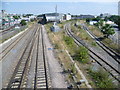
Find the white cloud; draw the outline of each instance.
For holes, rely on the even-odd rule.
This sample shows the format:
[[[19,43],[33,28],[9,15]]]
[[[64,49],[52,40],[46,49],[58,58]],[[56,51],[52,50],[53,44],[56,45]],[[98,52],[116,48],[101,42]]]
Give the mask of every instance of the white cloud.
[[[1,0],[4,2],[116,2],[120,1],[120,0]]]
[[[7,5],[10,5],[10,3],[8,2],[4,3]]]

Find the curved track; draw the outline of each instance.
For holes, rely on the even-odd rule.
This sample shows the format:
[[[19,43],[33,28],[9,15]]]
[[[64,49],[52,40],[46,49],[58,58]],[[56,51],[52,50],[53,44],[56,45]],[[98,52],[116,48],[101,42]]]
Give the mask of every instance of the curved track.
[[[85,42],[84,43],[81,39],[80,41],[80,38],[74,35],[71,31],[68,25],[66,25],[65,29],[68,35],[73,38],[76,44],[78,45],[82,45],[87,48],[90,52],[90,56],[95,59],[96,62],[106,70],[112,75],[110,76],[113,76],[119,83],[120,81],[119,77],[117,77],[120,75],[120,71],[118,70],[105,60],[102,58],[101,59],[101,55],[100,57],[96,52],[93,51],[89,48],[88,47]],[[118,76],[116,76],[117,74]]]
[[[94,39],[95,39],[96,43],[107,53],[114,59],[116,60],[114,61],[117,61],[120,65],[120,54],[117,53],[110,48],[105,45],[104,43],[100,42],[98,38],[83,24],[80,25],[82,25],[84,30],[86,30],[89,35]]]

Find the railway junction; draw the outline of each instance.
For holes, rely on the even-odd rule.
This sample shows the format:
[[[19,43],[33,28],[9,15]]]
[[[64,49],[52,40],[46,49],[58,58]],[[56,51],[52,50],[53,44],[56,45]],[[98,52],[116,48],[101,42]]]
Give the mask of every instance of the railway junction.
[[[4,43],[0,46],[2,49],[0,52],[1,57],[0,59],[0,63],[2,72],[0,73],[1,79],[0,88],[33,88],[31,89],[40,88],[65,88],[67,87],[67,83],[65,82],[65,78],[63,73],[63,70],[58,62],[54,56],[54,54],[52,50],[50,50],[48,49],[53,47],[52,46],[48,38],[47,33],[45,29],[44,25],[38,24],[39,23],[34,23],[33,25],[12,38]]]

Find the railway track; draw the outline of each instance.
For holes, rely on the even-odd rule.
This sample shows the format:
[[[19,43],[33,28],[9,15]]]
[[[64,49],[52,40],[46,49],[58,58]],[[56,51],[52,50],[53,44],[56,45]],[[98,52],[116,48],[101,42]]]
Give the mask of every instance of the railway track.
[[[37,52],[36,61],[35,76],[35,81],[36,81],[34,85],[34,88],[44,88],[48,89],[48,77],[47,70],[49,68],[45,65],[47,65],[46,62],[45,50],[44,41],[42,28],[40,28],[40,38],[38,40],[39,43],[37,45],[37,49],[38,47]],[[39,49],[40,48],[42,52],[41,53],[42,54],[38,54],[40,53]],[[42,55],[41,56],[41,57],[38,56]],[[40,41],[42,42],[39,42]]]
[[[7,88],[20,88],[21,87],[21,83],[24,76],[25,71],[27,67],[28,62],[30,54],[32,50],[34,42],[36,38],[35,36],[36,32],[35,31],[33,35],[31,35],[35,38],[33,40],[32,36],[30,39],[29,37],[29,42],[28,42],[24,51],[15,69],[10,81]]]
[[[118,80],[116,81],[120,82],[120,78],[119,77],[120,73],[119,70],[118,70],[105,60],[102,58],[101,57],[101,56],[96,53],[89,48],[88,47],[85,42],[84,43],[81,39],[80,41],[80,38],[79,38],[73,34],[68,26],[66,26],[65,29],[68,35],[73,38],[75,42],[78,46],[81,45],[88,49],[90,53],[89,52],[90,57],[94,58],[94,60],[108,72],[109,72],[112,77],[116,79],[114,80]]]
[[[48,72],[48,67],[47,65],[45,51],[44,40],[43,35],[42,28],[38,27],[37,31],[36,29],[35,31],[29,38],[28,42],[24,51],[18,63],[10,80],[8,84],[7,88],[14,88],[18,89],[23,88],[27,88],[28,86],[29,81],[28,83],[29,80],[30,82],[29,76],[31,68],[33,69],[32,73],[30,74],[33,74],[33,79],[31,80],[32,84],[31,86],[33,87],[30,87],[35,89],[40,88],[47,88],[49,87],[48,76],[49,76],[47,70]],[[34,61],[34,66],[33,64]]]
[[[0,31],[0,34],[2,34],[2,33],[10,30],[14,28],[16,26],[11,26],[10,28]]]
[[[30,29],[34,29],[32,27],[30,28],[26,31],[17,37],[16,36],[15,40],[10,43],[7,47],[1,49],[3,50],[0,52],[1,56],[2,55],[0,59],[0,61],[6,57],[4,56],[8,56],[6,55],[18,44],[20,40],[22,40],[27,33],[30,32]]]
[[[90,33],[90,35],[94,40],[95,38],[96,43],[107,53],[114,59],[116,60],[114,61],[117,61],[120,65],[120,54],[119,54],[111,49],[111,48],[108,47],[103,43],[99,41],[98,37],[95,36],[83,23],[82,25],[84,30],[86,30],[89,35]]]

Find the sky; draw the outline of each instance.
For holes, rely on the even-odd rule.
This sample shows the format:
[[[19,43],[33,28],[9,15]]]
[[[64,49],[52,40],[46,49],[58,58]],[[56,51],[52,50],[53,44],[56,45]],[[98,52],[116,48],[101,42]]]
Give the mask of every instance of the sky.
[[[108,13],[117,15],[118,13],[118,1],[120,0],[3,0],[2,3],[2,9],[4,9],[9,13],[25,14],[30,13],[39,15],[37,14],[39,14],[55,12],[55,6],[57,5],[58,12],[61,13],[70,13],[76,15],[76,14],[78,15],[83,14],[98,15],[102,13]]]
[[[1,1],[8,2],[116,2],[120,1],[120,0],[3,0]]]

